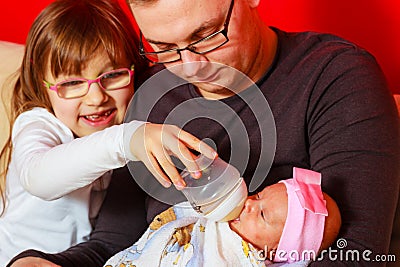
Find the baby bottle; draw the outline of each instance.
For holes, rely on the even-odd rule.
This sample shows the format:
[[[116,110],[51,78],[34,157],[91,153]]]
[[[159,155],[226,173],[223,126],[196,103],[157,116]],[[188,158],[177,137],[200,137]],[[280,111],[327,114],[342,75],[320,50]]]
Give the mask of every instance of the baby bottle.
[[[228,221],[237,218],[243,208],[247,195],[247,188],[245,183],[239,172],[236,168],[219,158],[214,159],[210,159],[200,154],[196,161],[202,173],[201,177],[196,179],[192,177],[190,173],[185,169],[181,174],[187,185],[182,191],[189,202],[194,209],[208,219],[216,221]]]

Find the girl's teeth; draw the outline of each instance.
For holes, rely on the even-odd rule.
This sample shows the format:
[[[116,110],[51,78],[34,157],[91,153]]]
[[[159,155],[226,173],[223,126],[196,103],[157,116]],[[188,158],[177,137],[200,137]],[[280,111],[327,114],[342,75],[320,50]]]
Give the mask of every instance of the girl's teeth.
[[[88,115],[90,116],[85,116],[86,119],[94,121],[95,120],[101,117],[98,115]]]
[[[95,120],[103,116],[108,116],[110,115],[112,111],[111,110],[104,113],[105,114],[97,115],[99,114],[89,115],[88,115],[84,117],[90,120]]]

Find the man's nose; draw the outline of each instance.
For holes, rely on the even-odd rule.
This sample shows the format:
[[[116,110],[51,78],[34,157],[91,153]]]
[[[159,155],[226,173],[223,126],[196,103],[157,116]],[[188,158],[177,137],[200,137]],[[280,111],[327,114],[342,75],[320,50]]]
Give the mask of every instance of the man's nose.
[[[183,64],[182,66],[182,70],[185,76],[187,77],[191,77],[196,76],[196,75],[202,67],[202,62],[207,61],[206,57],[203,55],[197,54],[192,52],[188,50],[184,50],[182,51],[181,52],[181,60]]]

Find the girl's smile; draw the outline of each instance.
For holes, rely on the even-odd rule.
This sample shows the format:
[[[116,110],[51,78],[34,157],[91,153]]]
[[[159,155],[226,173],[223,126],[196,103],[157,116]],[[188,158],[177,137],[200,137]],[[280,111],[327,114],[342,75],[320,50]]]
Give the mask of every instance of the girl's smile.
[[[80,120],[82,120],[84,124],[85,123],[93,127],[101,127],[109,125],[113,120],[117,114],[117,110],[118,109],[114,108],[113,109],[109,109],[104,111],[94,113],[80,116]]]

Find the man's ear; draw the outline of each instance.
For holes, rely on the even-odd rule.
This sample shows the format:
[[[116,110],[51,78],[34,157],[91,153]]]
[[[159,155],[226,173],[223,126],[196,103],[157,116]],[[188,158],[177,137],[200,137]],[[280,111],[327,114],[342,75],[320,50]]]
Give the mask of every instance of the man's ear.
[[[260,0],[246,0],[251,8],[257,8],[260,2]]]

